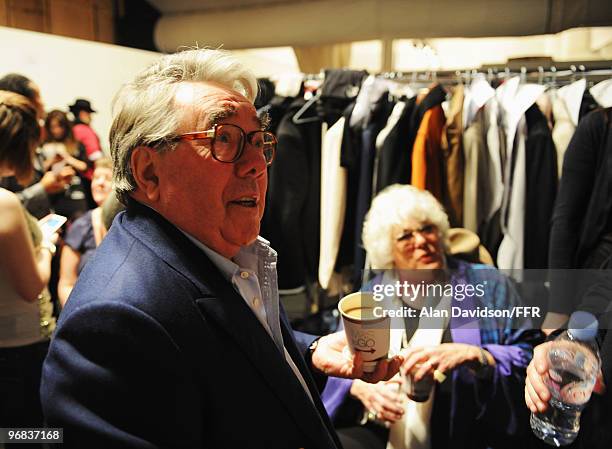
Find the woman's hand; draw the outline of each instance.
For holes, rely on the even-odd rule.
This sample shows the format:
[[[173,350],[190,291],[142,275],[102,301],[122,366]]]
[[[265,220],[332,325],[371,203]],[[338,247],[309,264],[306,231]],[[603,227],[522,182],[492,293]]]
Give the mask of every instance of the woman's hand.
[[[442,373],[450,371],[465,363],[476,363],[480,360],[481,352],[478,346],[471,345],[460,343],[444,343],[437,346],[409,348],[404,355],[405,361],[400,370],[403,373],[414,372],[414,380],[418,381],[427,375],[432,375],[436,369]]]
[[[376,415],[376,418],[392,424],[402,418],[405,409],[403,405],[401,388],[402,382],[401,378],[396,376],[391,380],[374,384],[367,383],[360,380],[353,381],[350,391],[351,395],[360,400],[363,404],[366,410]]]

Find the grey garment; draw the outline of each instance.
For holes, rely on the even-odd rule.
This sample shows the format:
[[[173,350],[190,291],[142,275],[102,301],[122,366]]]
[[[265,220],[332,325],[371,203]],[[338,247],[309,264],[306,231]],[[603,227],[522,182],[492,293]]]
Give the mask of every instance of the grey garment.
[[[490,165],[486,141],[483,110],[481,109],[476,114],[473,121],[465,131],[463,137],[463,144],[465,164],[463,207],[463,227],[472,231],[478,233],[486,217],[487,211],[487,205],[491,203],[488,177],[490,172]]]
[[[455,89],[449,105],[449,110],[447,114],[446,128],[442,138],[442,147],[444,158],[444,205],[449,217],[449,220],[452,227],[463,227],[463,205],[465,162],[463,147],[463,108],[465,97],[463,85],[459,85]]]

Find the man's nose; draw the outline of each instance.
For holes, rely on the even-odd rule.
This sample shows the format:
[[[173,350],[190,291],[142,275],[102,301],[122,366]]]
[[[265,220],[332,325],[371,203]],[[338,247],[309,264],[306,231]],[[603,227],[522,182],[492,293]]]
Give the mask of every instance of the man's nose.
[[[263,152],[255,147],[247,143],[241,156],[235,163],[236,172],[239,177],[258,177],[265,173],[267,166]]]

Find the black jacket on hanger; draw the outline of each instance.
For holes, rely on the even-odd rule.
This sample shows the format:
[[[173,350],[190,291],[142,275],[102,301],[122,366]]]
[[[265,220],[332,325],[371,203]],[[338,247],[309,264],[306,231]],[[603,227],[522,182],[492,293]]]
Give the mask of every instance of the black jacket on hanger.
[[[536,103],[525,112],[527,126],[526,151],[526,194],[525,217],[524,264],[525,269],[545,269],[548,265],[548,252],[552,215],[557,189],[557,155],[551,132],[546,119]]]
[[[391,130],[385,139],[380,151],[377,172],[377,180],[375,188],[375,193],[379,192],[386,187],[395,183],[409,183],[411,170],[411,146],[409,147],[409,131],[412,117],[416,104],[416,96],[406,100],[406,105],[403,110],[397,123]]]
[[[377,135],[384,127],[394,107],[394,103],[389,101],[388,96],[385,94],[380,98],[370,116],[361,130],[361,145],[359,171],[359,182],[357,194],[355,225],[354,279],[353,277],[354,285],[360,285],[363,270],[365,263],[365,252],[362,241],[362,233],[364,218],[370,206],[372,198],[372,187],[374,159],[376,152],[375,143]]]
[[[292,120],[293,116],[306,102],[302,99],[296,99],[280,122],[276,133],[278,142],[275,160],[268,170],[268,188],[266,209],[262,221],[261,234],[278,253],[278,284],[280,289],[289,289],[305,286],[308,271],[312,273],[318,260],[319,244],[321,120],[297,125]],[[303,117],[317,116],[316,108],[310,108]]]
[[[268,172],[268,201],[262,222],[262,236],[270,241],[271,246],[278,252],[278,283],[280,289],[292,289],[301,287],[317,278],[320,244],[321,141],[321,129],[323,120],[331,127],[340,117],[348,105],[354,101],[366,72],[346,70],[328,70],[325,74],[325,80],[321,88],[321,96],[319,101],[311,106],[301,115],[302,119],[317,119],[296,124],[293,119],[295,114],[305,103],[305,99],[299,98],[294,101],[281,121],[276,132],[278,143],[276,157]]]

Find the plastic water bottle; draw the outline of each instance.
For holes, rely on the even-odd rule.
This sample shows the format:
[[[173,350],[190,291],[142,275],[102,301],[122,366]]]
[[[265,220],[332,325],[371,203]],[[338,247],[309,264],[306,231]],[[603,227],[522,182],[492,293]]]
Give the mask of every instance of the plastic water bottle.
[[[543,413],[532,413],[530,421],[532,429],[535,435],[547,443],[557,447],[567,445],[573,442],[578,435],[581,411],[589,400],[597,379],[601,361],[595,340],[598,328],[597,320],[592,314],[580,311],[572,314],[569,322],[568,329],[558,336],[550,346],[547,356],[548,360],[548,372],[542,377],[551,394],[548,410]]]

